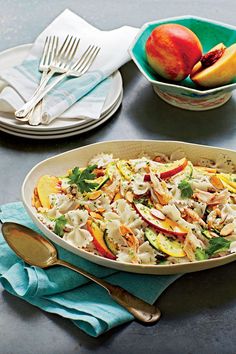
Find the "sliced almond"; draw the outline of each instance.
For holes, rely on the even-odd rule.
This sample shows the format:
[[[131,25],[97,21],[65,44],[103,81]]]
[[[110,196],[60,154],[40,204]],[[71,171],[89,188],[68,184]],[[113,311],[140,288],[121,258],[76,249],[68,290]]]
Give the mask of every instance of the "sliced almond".
[[[95,200],[99,197],[101,196],[102,192],[103,191],[97,190],[99,191],[95,191],[88,194],[89,199],[91,200]]]
[[[90,216],[93,218],[97,219],[101,219],[100,220],[104,218],[98,213],[94,212],[90,212]]]
[[[107,210],[103,208],[99,208],[97,209],[98,213],[103,213]]]
[[[154,192],[155,194],[158,199],[159,203],[162,205],[167,205],[171,199],[171,197],[169,195],[165,194],[161,194],[155,191]]]
[[[158,219],[163,220],[165,220],[166,216],[159,210],[152,208],[150,211],[152,215]]]
[[[119,229],[120,233],[124,238],[126,241],[128,246],[132,248],[133,248],[136,252],[139,245],[139,243],[133,232],[130,228],[125,225],[120,225]]]
[[[91,211],[91,210],[88,205],[84,205],[84,207],[88,212],[89,214]]]
[[[116,193],[114,198],[113,201],[115,201],[123,198],[122,197],[122,196],[120,192],[119,192],[117,193]]]
[[[227,236],[231,234],[232,232],[233,234],[234,228],[234,224],[232,223],[228,223],[230,224],[227,224],[221,229],[220,234],[222,236]]]
[[[131,203],[133,202],[134,196],[132,192],[130,191],[128,191],[125,196],[126,200]]]

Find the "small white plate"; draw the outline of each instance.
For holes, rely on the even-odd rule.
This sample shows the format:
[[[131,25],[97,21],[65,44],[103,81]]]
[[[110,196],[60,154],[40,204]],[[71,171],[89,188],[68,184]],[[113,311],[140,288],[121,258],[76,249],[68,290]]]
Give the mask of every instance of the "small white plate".
[[[31,126],[27,124],[23,124],[14,118],[13,114],[7,114],[3,112],[0,112],[0,125],[5,128],[5,132],[8,128],[13,129],[24,133],[29,132],[31,135],[33,131],[39,133],[37,132],[45,133],[51,132],[51,134],[60,132],[60,133],[66,129],[74,129],[78,127],[91,122],[85,119],[75,119],[77,118],[67,119],[59,118],[55,120],[49,125]],[[4,69],[12,67],[21,63],[27,55],[33,44],[26,44],[9,49],[0,53],[0,67]],[[120,72],[116,71],[111,77],[112,81],[111,84],[111,88],[105,102],[101,115],[102,116],[106,115],[119,100],[120,96],[122,93],[122,78]],[[99,120],[94,120],[95,125]]]
[[[110,112],[114,112],[114,108],[119,108],[118,104],[120,104],[120,101],[123,96],[123,88],[119,96],[117,101],[103,114],[102,114],[98,120],[88,120],[84,123],[76,127],[68,127],[62,130],[63,129],[61,129],[57,131],[56,130],[52,131],[48,131],[24,130],[20,128],[17,126],[9,127],[5,125],[0,122],[0,128],[2,128],[9,131],[13,131],[26,135],[42,135],[40,136],[63,134],[77,130],[83,129],[94,124],[96,124],[101,120],[102,120],[110,114]]]
[[[123,271],[147,274],[178,274],[203,270],[223,265],[232,262],[236,260],[236,253],[221,257],[202,261],[189,262],[177,264],[161,265],[129,264],[108,259],[85,251],[70,244],[47,228],[37,217],[35,208],[32,206],[31,199],[35,187],[40,176],[47,174],[57,176],[64,175],[66,170],[67,171],[75,166],[86,166],[89,160],[95,155],[104,152],[113,153],[114,157],[124,159],[136,158],[141,151],[151,156],[155,156],[155,153],[160,152],[170,155],[174,151],[180,149],[184,151],[186,155],[193,163],[198,161],[199,157],[204,157],[215,160],[221,154],[227,155],[236,165],[236,151],[220,148],[206,146],[173,141],[135,140],[125,141],[110,141],[93,144],[75,149],[50,158],[43,161],[38,164],[29,172],[24,181],[22,187],[22,198],[27,211],[34,222],[44,234],[44,235],[57,244],[75,254],[97,264]]]
[[[123,96],[123,92],[122,92],[115,106],[109,111],[107,115],[100,119],[83,128],[79,127],[76,128],[71,131],[70,130],[66,132],[61,133],[53,132],[53,134],[31,134],[31,132],[22,132],[11,129],[4,126],[0,124],[0,130],[4,132],[15,136],[32,139],[42,140],[49,139],[47,140],[69,137],[87,132],[93,129],[106,122],[108,119],[112,117],[119,107],[121,105]]]

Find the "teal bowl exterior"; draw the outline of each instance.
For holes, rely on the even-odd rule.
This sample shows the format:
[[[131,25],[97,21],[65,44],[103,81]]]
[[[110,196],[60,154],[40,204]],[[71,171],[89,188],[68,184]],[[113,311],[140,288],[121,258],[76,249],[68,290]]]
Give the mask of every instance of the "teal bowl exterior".
[[[192,110],[205,110],[215,108],[221,106],[229,100],[233,91],[236,87],[236,79],[229,84],[209,89],[199,88],[193,83],[189,77],[179,82],[171,82],[164,79],[154,72],[147,62],[145,48],[146,42],[153,29],[160,25],[168,23],[180,24],[190,29],[197,35],[201,42],[204,54],[206,52],[219,43],[224,43],[227,48],[236,42],[236,27],[208,19],[192,16],[183,16],[170,18],[147,23],[143,25],[136,37],[129,50],[131,57],[141,72],[153,86],[155,92],[165,101],[180,108]]]

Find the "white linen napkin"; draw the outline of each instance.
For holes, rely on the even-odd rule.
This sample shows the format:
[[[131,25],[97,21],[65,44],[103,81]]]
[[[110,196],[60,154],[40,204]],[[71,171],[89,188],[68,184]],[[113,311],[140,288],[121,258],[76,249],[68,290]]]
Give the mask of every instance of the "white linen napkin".
[[[0,77],[5,83],[0,94],[0,111],[7,112],[13,112],[21,107],[25,101],[29,99],[36,88],[40,79],[40,75],[37,69],[46,36],[51,35],[58,35],[60,45],[68,34],[77,36],[80,40],[79,49],[77,53],[78,59],[90,44],[98,45],[101,49],[96,59],[92,65],[88,73],[79,78],[67,79],[47,95],[44,100],[43,113],[47,124],[57,117],[70,118],[78,118],[99,119],[106,98],[109,91],[111,81],[108,77],[121,66],[130,60],[128,49],[138,30],[137,28],[126,26],[110,31],[102,31],[94,27],[77,15],[69,10],[65,10],[38,36],[26,60],[20,65],[16,67],[4,70],[0,70]]]

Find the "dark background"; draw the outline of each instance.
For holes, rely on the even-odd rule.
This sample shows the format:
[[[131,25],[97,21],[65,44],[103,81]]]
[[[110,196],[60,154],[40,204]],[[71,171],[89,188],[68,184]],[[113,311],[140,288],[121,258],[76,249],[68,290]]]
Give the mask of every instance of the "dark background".
[[[185,275],[165,291],[157,302],[163,314],[161,321],[154,326],[146,327],[135,322],[117,328],[96,339],[87,336],[67,320],[46,313],[8,294],[0,289],[0,354],[45,354],[84,353],[118,354],[122,353],[133,354],[153,353],[168,354],[236,354],[236,293],[235,278],[236,264],[233,263],[216,269]],[[70,138],[48,141],[29,140],[0,133],[0,204],[20,200],[20,187],[27,172],[38,162],[48,157],[67,150],[95,142],[107,140],[141,138],[147,139],[180,140],[235,149],[236,142],[236,103],[235,94],[226,105],[212,111],[200,112],[185,111],[168,105],[155,95],[150,85],[141,75],[131,61],[121,69],[124,85],[124,98],[122,106],[112,119],[93,131]],[[145,22],[168,17],[190,14],[205,17],[235,25],[236,2],[232,0],[170,0],[166,1],[144,0],[20,0],[0,0],[0,51],[21,44],[33,42],[37,35],[65,8],[71,9],[91,23],[101,29],[107,30],[127,24],[139,27]]]

